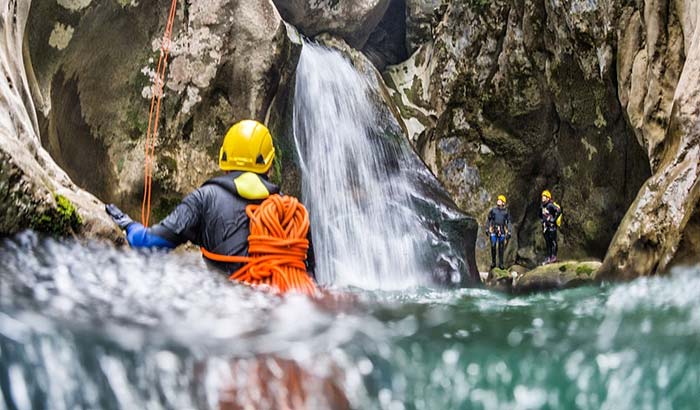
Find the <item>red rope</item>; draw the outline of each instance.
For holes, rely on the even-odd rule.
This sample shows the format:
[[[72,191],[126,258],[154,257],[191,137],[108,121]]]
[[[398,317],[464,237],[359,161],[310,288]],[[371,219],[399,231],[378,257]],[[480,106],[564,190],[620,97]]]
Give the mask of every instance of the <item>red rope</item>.
[[[149,226],[149,221],[151,210],[152,182],[155,146],[158,135],[159,118],[167,65],[167,60],[169,55],[172,33],[177,7],[177,0],[172,0],[171,6],[166,27],[161,46],[160,56],[156,72],[156,76],[153,86],[153,93],[150,106],[148,125],[145,144],[144,179],[144,194],[142,204],[141,221],[144,226]]]

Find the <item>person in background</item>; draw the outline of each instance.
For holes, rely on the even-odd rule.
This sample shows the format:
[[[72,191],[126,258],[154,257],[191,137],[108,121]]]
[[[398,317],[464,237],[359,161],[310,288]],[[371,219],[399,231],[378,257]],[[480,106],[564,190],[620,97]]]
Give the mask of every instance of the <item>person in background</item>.
[[[544,190],[541,195],[540,217],[543,228],[543,233],[546,245],[546,255],[544,264],[549,264],[557,261],[558,244],[557,241],[557,232],[561,222],[562,211],[560,206],[552,200],[552,193],[548,190]]]
[[[509,211],[506,207],[507,201],[505,195],[499,195],[497,199],[497,205],[490,210],[487,221],[487,228],[491,244],[491,255],[492,261],[490,269],[496,268],[496,255],[498,252],[498,267],[504,270],[504,249],[511,236],[511,224]]]

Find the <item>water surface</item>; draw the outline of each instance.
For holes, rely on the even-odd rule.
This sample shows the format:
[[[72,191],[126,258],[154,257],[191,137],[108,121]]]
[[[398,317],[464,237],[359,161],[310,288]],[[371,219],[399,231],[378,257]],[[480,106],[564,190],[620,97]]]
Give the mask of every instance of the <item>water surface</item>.
[[[332,289],[332,295],[316,301],[300,296],[278,297],[227,282],[222,275],[207,270],[196,253],[162,254],[48,239],[27,233],[3,241],[0,247],[0,409],[137,409],[210,409],[224,407],[234,397],[257,408],[281,408],[280,401],[294,402],[288,374],[300,377],[306,408],[327,408],[345,400],[354,409],[695,409],[700,395],[700,268],[679,269],[667,277],[514,298],[482,289],[445,290],[420,288],[389,292],[352,288]]]

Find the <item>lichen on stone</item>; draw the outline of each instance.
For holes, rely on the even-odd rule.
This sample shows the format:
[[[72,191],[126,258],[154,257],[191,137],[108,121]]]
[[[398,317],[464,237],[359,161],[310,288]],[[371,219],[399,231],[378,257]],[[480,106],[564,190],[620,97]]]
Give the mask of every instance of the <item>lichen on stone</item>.
[[[592,160],[594,155],[598,153],[598,152],[597,148],[590,143],[584,138],[581,138],[581,143],[583,144],[586,151],[588,155],[588,160],[590,161]]]
[[[66,9],[72,11],[79,11],[89,6],[92,0],[57,0],[57,3]]]
[[[138,6],[138,1],[136,0],[117,0],[120,5],[124,8],[129,7],[134,7]]]
[[[53,30],[50,35],[49,40],[49,45],[59,50],[63,50],[67,47],[71,40],[74,32],[74,27],[57,22],[56,23]]]

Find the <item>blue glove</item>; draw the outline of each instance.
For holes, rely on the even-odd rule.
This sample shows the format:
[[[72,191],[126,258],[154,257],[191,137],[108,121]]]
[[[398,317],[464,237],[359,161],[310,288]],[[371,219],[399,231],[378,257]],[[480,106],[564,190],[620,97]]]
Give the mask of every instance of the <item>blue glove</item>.
[[[128,226],[135,222],[126,214],[119,209],[115,204],[109,204],[104,207],[106,212],[122,230],[126,230]]]

